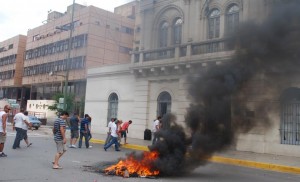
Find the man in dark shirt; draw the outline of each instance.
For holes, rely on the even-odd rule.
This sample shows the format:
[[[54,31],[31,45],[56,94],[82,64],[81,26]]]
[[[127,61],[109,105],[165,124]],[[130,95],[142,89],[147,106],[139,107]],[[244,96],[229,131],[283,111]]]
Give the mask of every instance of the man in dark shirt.
[[[66,123],[65,121],[69,115],[68,112],[64,111],[60,114],[60,118],[57,118],[54,123],[53,132],[54,136],[54,140],[56,144],[57,150],[57,152],[54,159],[53,165],[53,169],[62,169],[62,167],[58,164],[59,160],[65,152],[66,150],[65,143],[66,145],[66,138],[65,133],[66,127]]]
[[[81,148],[82,144],[82,138],[85,137],[85,142],[86,148],[89,148],[89,129],[88,122],[89,122],[87,118],[83,118],[80,125],[80,135],[78,148]]]
[[[70,118],[70,130],[71,136],[70,143],[69,147],[72,148],[76,148],[76,143],[79,136],[79,117],[77,113],[73,113],[75,114]]]

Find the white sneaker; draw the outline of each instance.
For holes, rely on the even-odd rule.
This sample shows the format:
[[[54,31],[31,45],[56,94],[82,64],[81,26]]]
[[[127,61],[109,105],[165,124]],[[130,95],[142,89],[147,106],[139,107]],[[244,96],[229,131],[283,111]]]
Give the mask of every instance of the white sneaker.
[[[76,145],[72,145],[72,148],[77,148],[77,146]]]
[[[92,148],[92,146],[89,146],[89,148]]]

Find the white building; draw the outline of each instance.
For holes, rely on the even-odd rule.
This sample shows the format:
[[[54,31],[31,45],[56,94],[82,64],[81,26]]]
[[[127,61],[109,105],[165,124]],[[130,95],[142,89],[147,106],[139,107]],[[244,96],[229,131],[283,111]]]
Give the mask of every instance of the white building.
[[[126,121],[130,119],[134,121],[130,128],[129,137],[138,138],[143,138],[143,133],[146,128],[152,129],[153,120],[159,115],[171,112],[175,114],[179,123],[183,123],[187,108],[191,102],[189,98],[187,75],[195,73],[195,68],[204,70],[209,65],[218,65],[231,59],[234,54],[234,48],[227,43],[226,35],[236,31],[240,22],[251,20],[261,22],[269,13],[273,1],[249,0],[174,0],[141,0],[136,21],[134,42],[131,63],[89,69],[87,75],[86,103],[85,111],[93,117],[93,132],[104,134],[107,132],[107,124],[110,118],[115,117]],[[274,124],[267,130],[257,128],[250,131],[250,133],[240,135],[235,147],[239,150],[295,156],[300,156],[299,141],[288,143],[283,140],[281,124],[285,122],[281,117],[279,96],[286,90],[282,89],[268,97],[272,106],[270,111]],[[300,85],[296,80],[285,88]],[[254,112],[260,108],[251,107]],[[258,98],[266,93],[256,95]]]

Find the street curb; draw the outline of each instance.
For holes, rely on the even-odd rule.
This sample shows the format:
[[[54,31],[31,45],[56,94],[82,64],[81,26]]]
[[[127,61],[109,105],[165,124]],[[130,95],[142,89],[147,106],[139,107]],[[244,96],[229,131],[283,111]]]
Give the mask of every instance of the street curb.
[[[296,174],[300,174],[300,168],[298,167],[287,166],[269,163],[257,162],[254,161],[237,159],[224,157],[218,156],[214,156],[209,159],[208,160],[208,161],[217,163],[228,164],[246,167],[262,169],[266,170],[279,172]],[[145,151],[149,151],[148,147],[146,146],[137,145],[131,144],[125,144],[127,145],[122,145],[122,149],[123,148],[138,150]],[[105,141],[103,140],[95,139],[91,139],[92,144],[93,143],[104,144]]]
[[[123,148],[138,150],[145,151],[149,151],[148,147],[139,145],[129,144],[125,144],[127,145],[122,145],[122,149]],[[106,143],[105,142],[104,140],[94,139],[89,140],[93,143],[102,144]]]
[[[285,173],[300,174],[300,168],[296,167],[280,165],[276,164],[259,162],[251,161],[247,160],[243,160],[239,159],[229,158],[218,156],[213,156],[213,157],[209,159],[209,161],[218,163],[229,164],[240,166],[255,168],[273,171],[281,172]]]

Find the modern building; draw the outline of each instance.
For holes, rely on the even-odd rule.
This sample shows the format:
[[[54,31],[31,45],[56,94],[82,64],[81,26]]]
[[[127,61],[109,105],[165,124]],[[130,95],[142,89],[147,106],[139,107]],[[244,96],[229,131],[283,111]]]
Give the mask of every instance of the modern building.
[[[20,101],[22,100],[25,95],[25,94],[22,90],[22,78],[23,70],[24,54],[26,46],[26,41],[27,37],[23,35],[19,35],[12,38],[6,40],[2,42],[0,42],[0,98],[7,98],[14,99]]]
[[[109,65],[129,63],[131,58],[129,53],[132,49],[133,34],[134,26],[134,16],[129,12],[122,9],[134,9],[135,4],[131,3],[127,7],[119,8],[120,13],[114,13],[92,6],[84,6],[75,3],[74,6],[70,5],[64,13],[53,11],[49,13],[47,19],[43,25],[31,29],[27,32],[27,36],[18,36],[7,40],[1,43],[0,49],[1,65],[1,79],[2,97],[18,99],[25,108],[26,106],[26,100],[32,100],[51,99],[54,94],[63,91],[67,73],[68,83],[67,89],[68,93],[75,94],[75,110],[79,111],[80,103],[84,99],[86,87],[86,73],[87,69]],[[71,24],[73,15],[73,26]]]
[[[145,129],[152,129],[154,119],[159,115],[163,115],[170,112],[174,113],[179,123],[183,124],[187,108],[193,102],[188,95],[188,88],[191,82],[187,79],[189,75],[196,75],[195,69],[205,71],[208,66],[217,66],[231,60],[235,53],[235,48],[227,39],[229,35],[237,31],[240,23],[251,20],[260,23],[268,16],[272,9],[274,1],[248,0],[208,0],[204,1],[190,0],[140,0],[140,6],[136,10],[135,34],[131,56],[131,63],[121,64],[89,69],[87,75],[86,106],[85,111],[96,118],[92,125],[94,132],[106,134],[108,121],[115,117],[124,120],[132,119],[133,123],[130,127],[129,137],[138,138],[143,138]],[[253,118],[261,121],[267,118],[273,122],[268,128],[256,127],[248,133],[239,134],[238,140],[234,147],[239,150],[295,156],[299,156],[299,137],[293,126],[300,126],[297,119],[291,120],[293,115],[298,116],[297,105],[289,104],[292,109],[289,117],[282,117],[286,112],[280,109],[280,95],[284,94],[284,90],[290,87],[299,87],[298,79],[288,82],[285,88],[273,92],[261,93],[256,89],[266,89],[265,81],[262,76],[258,74],[249,90],[253,96],[252,100],[248,100],[248,104],[251,109],[251,114]],[[257,102],[269,102],[270,115],[262,117],[254,114],[260,111]],[[285,135],[282,131],[289,133]]]

